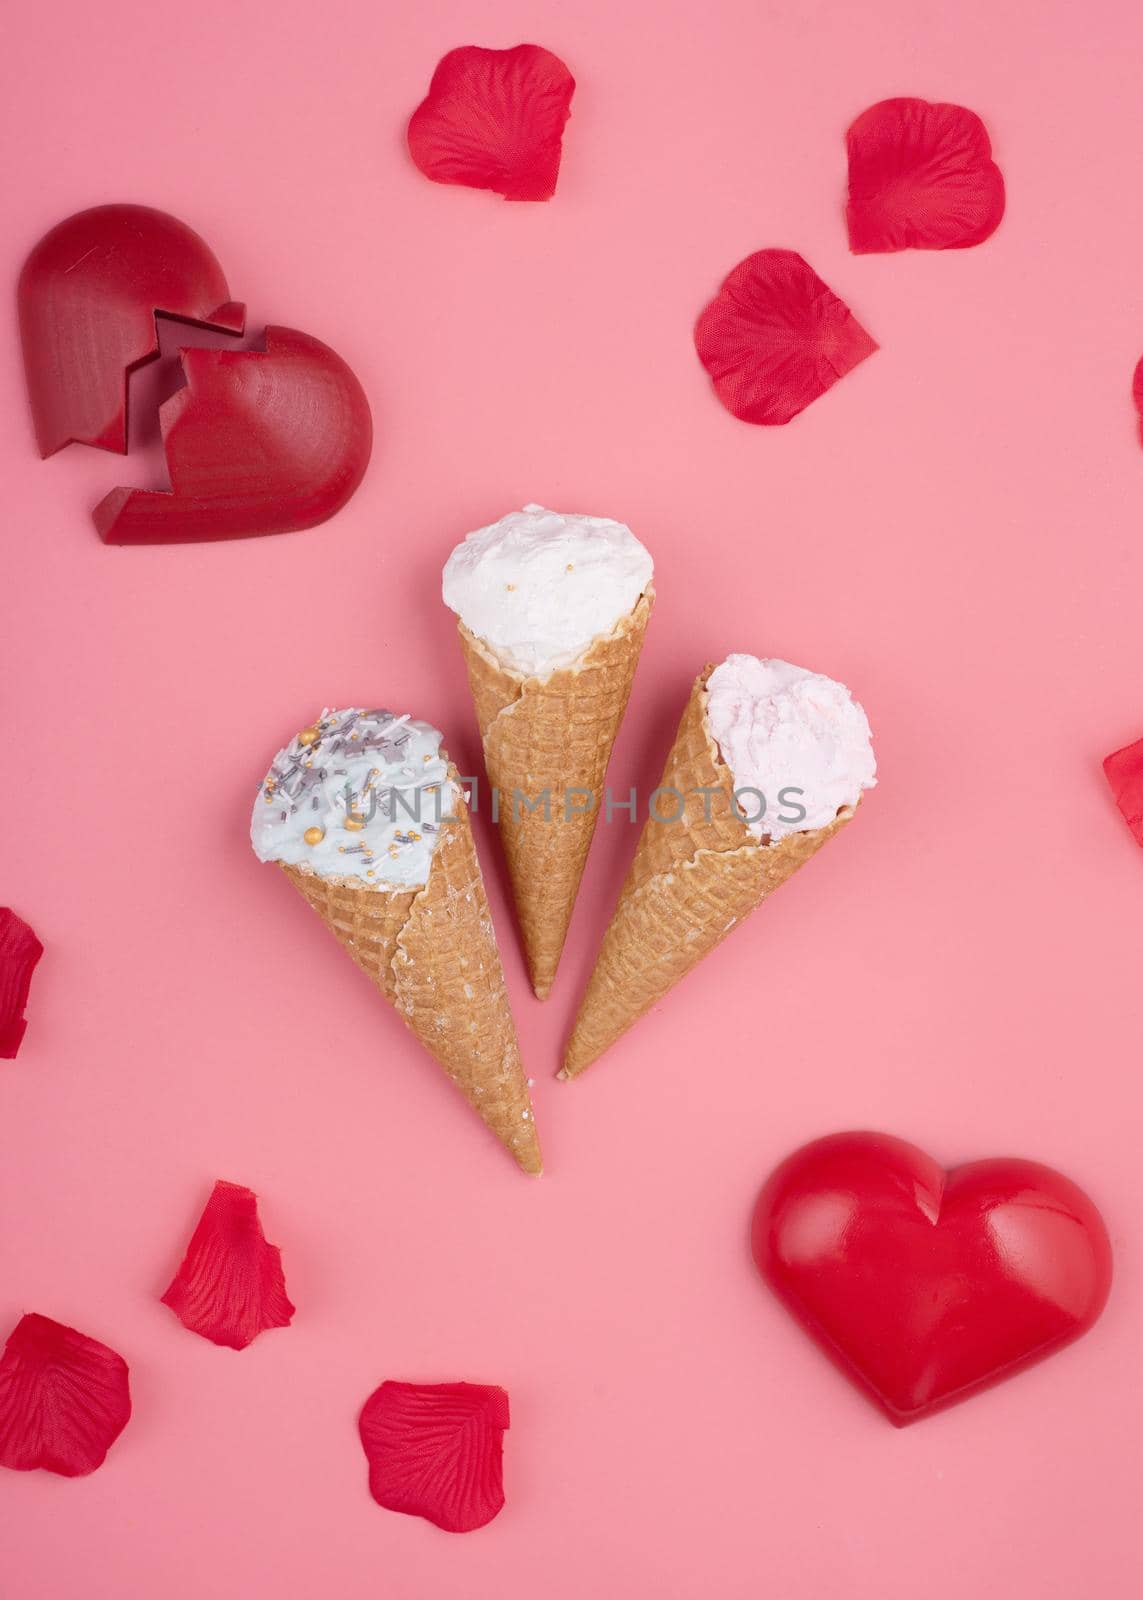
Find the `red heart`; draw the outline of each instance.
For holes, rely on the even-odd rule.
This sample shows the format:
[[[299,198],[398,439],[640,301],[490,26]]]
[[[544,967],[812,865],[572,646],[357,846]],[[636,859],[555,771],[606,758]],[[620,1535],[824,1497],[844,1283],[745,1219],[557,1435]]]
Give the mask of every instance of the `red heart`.
[[[111,543],[162,543],[211,540],[299,530],[327,520],[351,497],[365,472],[372,445],[372,424],[366,396],[346,363],[319,340],[287,329],[267,328],[264,351],[185,349],[179,353],[187,383],[160,410],[172,493],[116,489],[95,508],[96,526]],[[222,269],[201,238],[177,219],[143,206],[107,205],[77,214],[50,231],[31,252],[21,274],[18,297],[26,373],[38,443],[45,456],[72,442],[127,452],[127,375],[160,355],[155,315],[236,334],[244,329],[244,307],[231,301]]]
[[[363,476],[371,451],[372,427],[368,403],[358,381],[344,361],[320,341],[291,329],[267,327],[264,352],[190,348],[180,352],[187,383],[160,408],[172,493],[116,488],[97,505],[93,518],[106,543],[143,544],[214,540],[305,529],[328,519],[350,498]]]
[[[874,1133],[846,1133],[821,1139],[798,1150],[777,1168],[762,1189],[753,1217],[753,1254],[761,1274],[799,1322],[852,1380],[861,1385],[900,1427],[1011,1375],[1077,1338],[1096,1322],[1112,1282],[1110,1245],[1102,1219],[1089,1198],[1065,1177],[1037,1163],[1012,1158],[980,1161],[945,1172],[924,1152],[898,1139]]]

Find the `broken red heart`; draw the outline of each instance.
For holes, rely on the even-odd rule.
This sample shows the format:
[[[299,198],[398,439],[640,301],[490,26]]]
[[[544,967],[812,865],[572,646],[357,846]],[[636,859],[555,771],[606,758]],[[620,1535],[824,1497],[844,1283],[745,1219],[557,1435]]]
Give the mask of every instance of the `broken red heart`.
[[[769,247],[744,259],[728,274],[716,296],[699,316],[694,332],[696,350],[723,405],[739,419],[759,425],[785,425],[879,347],[843,303],[797,252]]]
[[[361,482],[372,448],[372,422],[366,397],[352,371],[334,351],[305,333],[268,327],[263,350],[180,350],[186,384],[163,405],[160,414],[172,488],[170,493],[117,488],[96,507],[95,522],[106,542],[134,544],[216,540],[301,530],[325,521],[343,506]],[[127,452],[127,375],[160,354],[155,315],[240,335],[245,308],[231,301],[221,268],[200,237],[176,219],[144,207],[111,204],[78,214],[53,229],[31,252],[19,282],[19,309],[28,385],[38,442],[45,456],[72,441]]]
[[[753,1256],[766,1282],[838,1366],[902,1426],[999,1381],[1070,1343],[1093,1325],[1105,1304],[1111,1283],[1111,1251],[1104,1223],[1090,1199],[1069,1180],[1043,1165],[1018,1159],[983,1160],[945,1172],[924,1151],[885,1135],[851,1132],[821,1139],[798,1150],[777,1168],[763,1188],[753,1218]]]
[[[172,492],[113,489],[94,510],[94,521],[105,542],[118,544],[145,544],[215,540],[302,530],[327,520],[348,501],[362,479],[371,452],[372,428],[368,403],[359,383],[344,361],[320,341],[290,329],[267,327],[264,352],[187,348],[179,353],[187,383],[159,409]]]

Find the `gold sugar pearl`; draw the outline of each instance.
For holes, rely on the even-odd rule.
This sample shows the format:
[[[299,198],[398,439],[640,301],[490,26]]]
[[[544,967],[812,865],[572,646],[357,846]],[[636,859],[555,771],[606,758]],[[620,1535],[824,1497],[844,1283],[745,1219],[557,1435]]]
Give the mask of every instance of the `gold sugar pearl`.
[[[354,831],[362,831],[365,825],[361,819],[347,814],[345,819],[344,826],[347,830]]]
[[[318,728],[311,726],[301,731],[298,736],[298,743],[304,747],[311,746],[320,740],[320,732]]]
[[[324,830],[320,827],[315,826],[307,829],[304,834],[304,841],[311,846],[315,846],[324,840]]]
[[[507,592],[515,592],[517,586],[511,583],[507,583],[505,586]]]

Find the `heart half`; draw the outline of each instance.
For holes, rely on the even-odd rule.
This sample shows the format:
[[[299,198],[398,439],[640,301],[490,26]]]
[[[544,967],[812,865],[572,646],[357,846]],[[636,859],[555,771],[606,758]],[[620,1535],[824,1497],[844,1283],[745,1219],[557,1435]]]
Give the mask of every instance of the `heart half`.
[[[372,421],[367,399],[353,372],[332,349],[307,334],[281,327],[267,327],[264,351],[188,348],[179,352],[186,384],[160,407],[160,421],[171,483],[170,493],[125,487],[112,490],[93,511],[94,521],[104,541],[113,544],[147,544],[217,540],[302,530],[326,521],[349,500],[363,477],[372,449]]]
[[[176,218],[148,207],[112,203],[69,216],[40,240],[24,264],[18,284],[18,307],[28,389],[38,446],[45,458],[72,442],[127,453],[127,374],[160,356],[155,313],[189,324],[240,335],[244,327],[244,306],[232,301],[220,264],[199,235]]]
[[[967,1397],[1052,1353],[1087,1331],[1102,1312],[1111,1284],[1111,1247],[1101,1216],[1089,1198],[1069,1180],[1046,1166],[1020,1159],[981,1160],[946,1172],[918,1148],[880,1133],[841,1133],[798,1149],[768,1178],[755,1207],[752,1235],[753,1256],[764,1279],[819,1346],[901,1426]]]

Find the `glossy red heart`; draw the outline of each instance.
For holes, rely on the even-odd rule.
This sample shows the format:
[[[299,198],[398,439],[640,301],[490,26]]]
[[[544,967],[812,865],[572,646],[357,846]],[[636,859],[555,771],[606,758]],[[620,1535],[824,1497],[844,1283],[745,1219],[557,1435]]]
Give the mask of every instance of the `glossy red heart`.
[[[189,348],[180,353],[187,384],[161,406],[160,417],[172,492],[114,489],[97,506],[93,517],[104,541],[121,545],[215,540],[300,530],[327,520],[351,497],[363,475],[371,452],[372,428],[368,402],[354,374],[336,353],[316,339],[288,328],[266,328],[265,352]]]
[[[754,1258],[764,1279],[826,1353],[901,1426],[958,1401],[1060,1349],[1092,1327],[1106,1302],[1111,1280],[1111,1250],[1104,1223],[1090,1199],[1067,1178],[1038,1163],[1015,1159],[982,1160],[946,1172],[921,1150],[891,1136],[848,1132],[824,1138],[795,1151],[767,1180],[755,1208],[752,1239]]]

